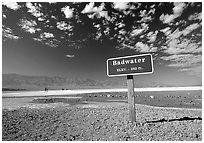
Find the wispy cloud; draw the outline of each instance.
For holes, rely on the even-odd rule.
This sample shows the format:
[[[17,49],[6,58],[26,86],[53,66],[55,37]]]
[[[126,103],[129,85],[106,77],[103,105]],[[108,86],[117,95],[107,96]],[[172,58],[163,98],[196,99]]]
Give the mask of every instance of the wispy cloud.
[[[58,47],[58,46],[60,42],[59,40],[55,39],[48,39],[50,40],[46,40],[44,43],[44,44],[49,46],[52,47]]]
[[[202,46],[198,43],[192,42],[189,40],[185,39],[184,38],[182,42],[177,39],[173,39],[175,40],[171,40],[168,45],[168,48],[164,50],[165,53],[170,54],[174,54],[189,53],[200,53],[202,50]]]
[[[166,27],[166,28],[159,30],[162,32],[167,36],[170,34],[171,34],[171,28],[170,27]]]
[[[131,32],[131,36],[136,36],[142,33],[145,29],[135,29]]]
[[[55,39],[55,37],[53,33],[48,32],[44,32],[40,34],[39,37],[32,38],[36,41],[38,41],[42,43],[51,47],[58,47],[58,46],[61,42],[59,40]]]
[[[152,31],[147,34],[147,38],[150,40],[147,42],[151,43],[155,41],[157,37],[158,31],[157,30],[154,32]]]
[[[74,58],[76,56],[74,55],[64,55],[68,58]]]
[[[202,12],[198,13],[196,13],[189,16],[188,19],[189,20],[200,20],[201,22],[202,18]]]
[[[136,27],[137,26],[134,27],[133,25],[133,29],[131,33],[129,34],[132,36],[136,36],[142,33],[142,32],[146,32],[149,28],[149,25],[145,23],[140,23],[142,24]]]
[[[154,47],[147,44],[145,44],[141,42],[137,42],[135,46],[135,49],[140,52],[143,53],[156,52],[157,51],[157,47]]]
[[[201,43],[193,40],[193,39],[195,35],[193,34],[194,30],[198,29],[200,26],[201,28],[201,24],[197,23],[194,23],[184,28],[181,32],[178,27],[177,29],[173,31],[168,27],[164,29],[163,29],[159,31],[165,32],[163,33],[167,36],[166,39],[166,43],[168,47],[168,48],[164,50],[165,53],[170,54],[190,53],[200,53],[202,49],[201,48]],[[187,36],[191,36],[191,38],[185,37]]]
[[[174,55],[159,57],[163,60],[170,62],[171,63],[167,65],[170,67],[175,67],[180,68],[180,71],[184,71],[192,75],[195,74],[193,75],[201,76],[202,68],[202,55],[190,54],[180,54],[178,55]]]
[[[202,75],[202,66],[203,65],[199,64],[198,65],[185,68],[180,69],[180,71],[185,72],[186,72],[190,75],[194,75],[195,77],[195,75],[199,77],[203,76]]]
[[[137,42],[135,45],[131,46],[127,44],[124,42],[123,42],[120,47],[117,48],[120,50],[126,48],[128,48],[136,51],[140,53],[156,53],[158,49],[158,48],[153,46],[153,44],[146,44],[142,42]]]
[[[201,55],[187,54],[181,54],[177,55],[173,55],[162,57],[160,58],[167,61],[171,61],[172,63],[168,66],[174,66],[187,67],[193,65],[191,64],[196,64],[201,62],[202,61],[202,57]]]
[[[30,33],[33,34],[37,31],[41,31],[41,29],[39,28],[37,28],[37,24],[36,21],[33,20],[21,19],[19,24],[17,25],[21,26],[21,28],[25,31]]]
[[[153,9],[154,5],[152,5],[150,10],[149,11],[145,10],[141,10],[140,13],[141,14],[139,15],[142,19],[138,22],[148,22],[152,20],[153,20],[153,14],[154,14],[156,9],[154,7]]]
[[[40,42],[43,44],[44,44],[50,47],[58,47],[58,46],[60,43],[60,41],[56,39],[52,38],[54,39],[50,39],[42,38],[36,37],[38,38],[33,38],[33,40]]]
[[[182,32],[183,35],[185,36],[190,33],[194,30],[200,27],[201,25],[198,23],[194,23],[185,28]]]
[[[180,24],[186,24],[186,27],[181,30],[178,28],[174,30],[174,32],[169,26],[159,31],[163,32],[166,36],[166,43],[165,41],[166,46],[163,46],[163,52],[168,55],[166,56],[161,57],[162,60],[167,61],[167,66],[171,67],[175,67],[179,68],[179,71],[188,73],[188,74],[192,75],[201,76],[202,62],[202,54],[201,56],[202,49],[202,45],[201,41],[197,40],[200,38],[201,40],[201,31],[197,30],[200,28],[201,30],[201,23],[196,22],[191,24],[187,25],[185,21],[180,21],[182,22],[177,22],[178,24],[177,26],[179,27],[179,23]],[[176,10],[177,14],[182,12],[182,8]]]
[[[16,35],[14,35],[12,29],[9,28],[3,25],[2,28],[3,26],[2,31],[2,36],[4,41],[8,40],[6,39],[11,39],[15,40],[20,39],[20,37]]]

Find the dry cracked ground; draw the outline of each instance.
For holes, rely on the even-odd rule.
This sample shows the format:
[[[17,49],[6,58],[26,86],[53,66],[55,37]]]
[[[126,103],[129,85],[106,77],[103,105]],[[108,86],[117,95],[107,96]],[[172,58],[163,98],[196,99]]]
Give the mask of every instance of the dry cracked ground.
[[[26,104],[13,108],[3,108],[2,115],[2,140],[5,141],[79,141],[168,141],[202,141],[202,111],[201,109],[156,107],[138,104],[136,104],[136,122],[132,123],[128,121],[129,117],[128,102],[103,102],[86,100],[77,104],[69,104],[60,102],[46,103],[33,103]]]

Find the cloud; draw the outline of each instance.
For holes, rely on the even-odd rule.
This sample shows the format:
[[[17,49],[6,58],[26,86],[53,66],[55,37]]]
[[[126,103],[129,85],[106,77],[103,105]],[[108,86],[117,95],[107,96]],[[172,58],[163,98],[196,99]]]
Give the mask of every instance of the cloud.
[[[181,42],[177,39],[172,40],[170,43],[169,41],[168,47],[164,52],[168,54],[174,54],[189,53],[198,53],[202,52],[202,47],[199,43],[193,42],[192,41],[187,39],[183,39],[183,41]]]
[[[177,55],[173,55],[160,57],[160,59],[170,62],[171,63],[167,65],[170,67],[176,67],[180,68],[179,71],[184,71],[192,75],[194,75],[201,76],[202,68],[202,55],[190,54],[181,54]]]
[[[2,33],[3,41],[8,40],[6,39],[11,39],[15,40],[20,39],[20,37],[13,34],[12,29],[9,28],[3,25],[2,26]]]
[[[33,38],[33,40],[38,41],[40,42],[44,40],[45,39],[39,38],[35,38],[37,37]]]
[[[161,57],[161,59],[168,62],[167,65],[170,67],[175,67],[180,68],[179,71],[188,73],[188,74],[192,75],[201,76],[202,62],[202,54],[201,56],[202,50],[202,44],[200,40],[199,42],[199,38],[201,39],[201,33],[202,32],[197,29],[201,27],[201,23],[196,22],[194,23],[191,22],[188,26],[186,20],[183,20],[178,23],[177,24],[176,26],[180,27],[180,25],[187,25],[187,26],[182,29],[178,28],[173,31],[170,27],[166,27],[166,28],[159,30],[162,32],[166,35],[166,41],[164,44],[167,46],[162,46],[163,52],[169,56],[165,56]],[[183,12],[182,8],[181,9],[177,9],[173,12],[179,14]],[[191,17],[192,19],[199,16],[195,16],[194,14],[194,17]]]
[[[193,24],[192,24],[185,28],[182,33],[183,33],[184,37],[185,36],[202,25],[199,25],[201,24],[195,23]]]
[[[99,18],[103,17],[106,18],[107,20],[111,20],[109,16],[108,15],[108,11],[104,11],[105,7],[105,4],[104,3],[100,3],[102,4],[98,7],[96,7],[94,2],[90,2],[90,3],[85,6],[85,7],[81,12],[81,13],[86,14],[88,14],[88,17],[92,19],[93,19],[95,15],[98,19]]]
[[[145,29],[135,29],[131,32],[131,36],[136,36],[142,33]]]
[[[119,35],[123,35],[123,36],[127,33],[124,29],[120,29],[122,30],[119,30]]]
[[[164,49],[164,53],[171,54],[191,53],[200,53],[202,49],[201,48],[201,43],[197,42],[197,37],[194,41],[195,34],[192,32],[202,26],[198,23],[194,23],[190,25],[189,25],[181,31],[180,32],[179,28],[178,28],[172,32],[171,33],[171,29],[168,27],[164,29],[160,30],[160,31],[164,32],[167,37],[166,38],[166,43],[168,48]],[[192,38],[187,37],[185,36],[189,36]],[[199,37],[199,35],[195,35],[198,37]],[[199,33],[198,31],[197,33]]]
[[[181,16],[181,15],[183,11],[186,6],[185,3],[180,2],[176,2],[174,3],[173,14],[169,14],[171,15],[167,14],[166,15],[162,14],[160,17],[160,20],[164,23],[170,24],[174,19],[180,16]]]
[[[33,38],[33,40],[38,41],[42,43],[51,47],[58,47],[58,46],[61,42],[59,40],[55,39],[55,37],[52,33],[48,32],[43,32],[45,33],[41,33],[39,37],[38,37]]]
[[[97,40],[98,40],[102,37],[102,33],[99,31],[97,31],[95,36],[94,39]]]
[[[74,55],[64,55],[68,58],[74,58],[76,56]]]
[[[15,10],[17,10],[21,7],[16,3],[18,2],[2,2],[2,4],[7,6],[9,8]]]
[[[119,51],[120,50],[126,48],[128,48],[136,51],[142,53],[150,53],[150,52],[152,53],[157,52],[158,47],[157,49],[157,47],[153,47],[153,44],[147,45],[149,44],[145,44],[142,42],[137,42],[134,46],[130,46],[130,45],[125,43],[124,41],[119,48],[118,46]]]
[[[106,28],[103,32],[105,35],[109,35],[110,31],[110,27],[106,27]]]
[[[62,8],[61,11],[64,12],[66,18],[68,18],[68,19],[73,17],[73,15],[74,9],[70,9],[70,7],[68,6],[66,6]]]
[[[57,20],[56,16],[52,15],[51,14],[51,18],[55,20]]]
[[[21,28],[25,31],[30,33],[33,34],[37,31],[41,31],[41,29],[40,28],[36,28],[37,24],[36,21],[32,20],[28,21],[30,20],[25,19],[21,19],[19,24],[17,25],[21,26]]]
[[[142,52],[142,53],[150,51],[148,50],[150,49],[148,45],[144,44],[141,42],[137,42],[135,46],[137,47],[135,48],[139,50],[138,51]]]
[[[40,13],[41,6],[42,8],[41,4],[36,5],[38,4],[33,5],[31,2],[27,2],[26,5],[27,9],[28,7],[28,12],[30,13],[37,18],[38,18],[39,21],[43,21],[47,19],[45,18],[43,13],[41,11]]]
[[[159,30],[162,32],[167,36],[170,34],[171,34],[171,28],[170,27],[166,27],[166,28]]]
[[[48,32],[43,32],[45,33],[40,34],[40,38],[44,39],[49,38],[53,38],[55,36],[53,34]]]
[[[108,11],[100,11],[98,14],[99,19],[101,17],[103,17],[110,21],[111,20],[109,16],[108,15]]]
[[[64,21],[59,21],[61,22],[57,22],[57,28],[64,31],[68,30],[70,31],[74,30],[72,28],[74,27],[68,24]]]
[[[136,29],[135,30],[133,26],[134,31],[133,29],[132,32],[130,34],[131,36],[135,36],[139,35],[143,32],[146,32],[149,28],[148,24],[144,23],[142,23],[140,27]]]
[[[182,2],[175,2],[174,4],[175,8],[174,6],[173,11],[174,15],[179,16],[181,15],[183,11],[186,6],[186,4]]]
[[[125,24],[121,22],[120,22],[115,25],[119,27],[117,28],[121,28],[125,26]]]
[[[49,46],[52,47],[58,47],[58,43],[59,45],[60,41],[56,39],[49,39],[51,40],[46,40],[44,43],[44,44]]]
[[[102,12],[105,7],[105,4],[103,3],[98,7],[93,6],[96,4],[94,2],[90,2],[90,3],[85,6],[85,7],[81,12],[85,14],[86,13],[98,13]]]
[[[6,18],[8,17],[4,14],[2,14],[3,19],[4,18]]]
[[[129,8],[130,6],[129,7],[128,2],[114,2],[113,5],[114,9],[121,10],[125,10]]]
[[[139,21],[137,22],[148,22],[152,20],[153,20],[153,16],[151,15],[155,14],[155,10],[157,10],[155,8],[151,8],[147,13],[147,10],[141,10],[139,15],[142,19]]]
[[[85,8],[80,12],[85,13],[90,13],[95,12],[94,9],[94,2],[90,2],[90,3],[85,6]]]
[[[171,15],[166,14],[166,15],[162,14],[160,17],[160,20],[164,23],[170,23],[171,22],[176,18],[173,14]]]
[[[141,42],[137,42],[135,46],[135,49],[140,52],[143,53],[156,52],[157,51],[157,47],[152,47],[148,45]]]
[[[116,22],[115,27],[114,25],[114,30],[117,30],[122,28],[126,26],[125,25],[123,22]]]
[[[152,31],[147,34],[147,38],[150,40],[147,42],[151,43],[155,41],[157,37],[158,31],[156,30],[157,31],[153,32]]]
[[[169,40],[167,42],[171,40],[174,40],[180,38],[181,35],[182,37],[182,31],[178,30],[180,29],[178,28],[175,30],[167,36],[167,40]]]
[[[33,38],[33,40],[40,42],[43,44],[48,45],[50,47],[58,47],[58,46],[60,42],[60,41],[56,39],[52,39],[38,38]]]
[[[164,61],[169,61],[173,62],[168,66],[174,66],[185,67],[192,66],[192,64],[196,64],[202,62],[202,55],[188,54],[180,54],[178,55],[173,55],[161,57],[161,59],[166,60]]]
[[[195,75],[199,77],[203,76],[202,75],[202,66],[203,65],[199,64],[198,65],[186,68],[183,68],[178,71],[186,72],[190,75]]]
[[[202,12],[198,13],[196,13],[189,16],[188,19],[189,20],[197,20],[201,21],[202,19]]]

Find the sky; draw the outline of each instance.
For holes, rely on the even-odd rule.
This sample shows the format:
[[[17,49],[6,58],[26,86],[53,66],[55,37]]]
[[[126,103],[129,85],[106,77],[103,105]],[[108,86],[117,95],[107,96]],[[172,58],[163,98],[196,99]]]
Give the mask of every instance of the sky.
[[[201,85],[202,83],[202,3],[198,2],[188,2],[184,3],[180,2],[163,2],[161,3],[143,2],[57,2],[2,2],[2,74],[13,73],[24,75],[55,76],[91,78],[91,79],[100,80],[114,79],[125,80],[127,77],[108,77],[106,73],[106,60],[109,58],[124,56],[136,55],[148,53],[152,54],[153,59],[154,73],[147,75],[135,75],[134,79],[138,84],[152,82],[161,83],[174,86]]]

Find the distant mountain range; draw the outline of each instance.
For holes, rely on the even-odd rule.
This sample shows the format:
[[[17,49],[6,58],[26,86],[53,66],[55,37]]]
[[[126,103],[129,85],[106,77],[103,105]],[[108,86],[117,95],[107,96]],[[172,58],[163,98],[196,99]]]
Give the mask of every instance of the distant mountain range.
[[[106,88],[111,87],[109,88],[118,87],[123,87],[126,85],[122,85],[125,83],[120,83],[108,81],[97,81],[92,79],[86,78],[76,78],[58,77],[38,76],[28,76],[16,74],[2,74],[2,88],[18,89],[37,90],[43,90],[44,88],[53,89],[70,89],[89,88]]]
[[[111,80],[100,81],[88,78],[76,78],[58,77],[38,76],[28,76],[16,74],[2,74],[2,87],[6,90],[12,89],[12,90],[16,89],[21,90],[44,90],[44,88],[53,89],[73,89],[92,88],[122,88],[127,87],[126,82],[127,81],[121,80],[115,80],[109,79]],[[150,83],[145,83],[141,82],[136,84],[135,83],[135,87],[164,87],[171,86],[161,83],[152,82]]]

